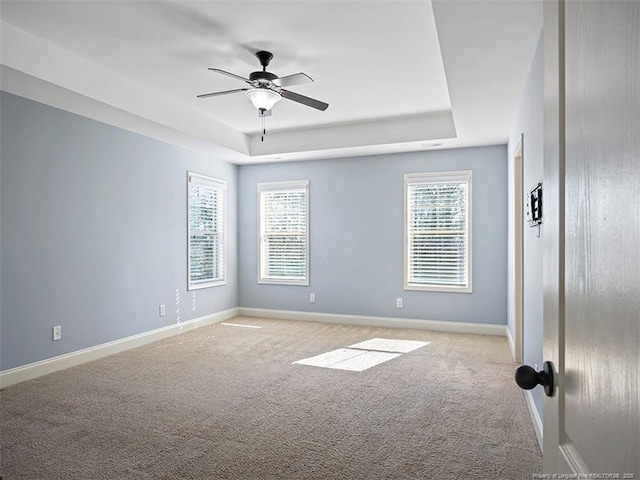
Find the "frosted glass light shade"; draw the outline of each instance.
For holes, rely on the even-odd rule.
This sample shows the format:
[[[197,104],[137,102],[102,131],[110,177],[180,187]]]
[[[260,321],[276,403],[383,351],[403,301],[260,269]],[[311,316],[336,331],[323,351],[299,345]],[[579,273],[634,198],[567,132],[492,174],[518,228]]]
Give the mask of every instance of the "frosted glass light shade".
[[[282,98],[279,94],[271,90],[263,88],[255,88],[249,90],[245,92],[246,96],[250,99],[255,108],[259,110],[263,109],[265,110],[269,110]]]

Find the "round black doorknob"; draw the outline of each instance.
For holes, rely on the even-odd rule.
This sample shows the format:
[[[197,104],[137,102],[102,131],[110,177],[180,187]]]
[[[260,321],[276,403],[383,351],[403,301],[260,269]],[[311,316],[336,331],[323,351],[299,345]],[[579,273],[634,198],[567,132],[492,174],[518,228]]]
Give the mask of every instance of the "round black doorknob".
[[[535,369],[528,365],[523,365],[518,367],[515,373],[515,378],[516,382],[520,388],[529,390],[537,386],[540,382],[538,374]]]
[[[529,390],[534,388],[538,385],[543,385],[546,396],[552,396],[554,392],[554,380],[553,367],[552,363],[547,361],[543,365],[543,370],[536,372],[535,369],[527,365],[523,365],[517,368],[515,374],[515,378],[516,382],[520,388]]]

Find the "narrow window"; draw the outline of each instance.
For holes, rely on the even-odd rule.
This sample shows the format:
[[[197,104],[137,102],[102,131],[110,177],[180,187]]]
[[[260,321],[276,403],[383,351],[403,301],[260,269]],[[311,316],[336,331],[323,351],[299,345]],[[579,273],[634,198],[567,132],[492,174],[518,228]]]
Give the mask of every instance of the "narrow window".
[[[308,247],[309,243],[308,226],[308,203],[309,181],[258,183],[259,213],[259,268],[258,283],[265,283],[293,285],[309,285],[308,266]]]
[[[472,175],[471,171],[448,172],[413,174],[405,174],[405,272],[404,289],[409,290],[423,290],[471,293],[472,289],[471,273],[471,195]]]
[[[191,290],[216,286],[225,284],[225,218],[226,182],[217,179],[196,174],[188,173],[188,182],[188,289]]]

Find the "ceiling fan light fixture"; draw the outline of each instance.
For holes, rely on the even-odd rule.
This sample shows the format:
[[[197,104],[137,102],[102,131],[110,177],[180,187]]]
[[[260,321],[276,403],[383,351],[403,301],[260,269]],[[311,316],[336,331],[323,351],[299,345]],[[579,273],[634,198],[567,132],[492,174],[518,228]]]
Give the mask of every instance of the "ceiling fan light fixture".
[[[269,89],[263,88],[253,88],[245,92],[246,96],[250,99],[255,108],[259,110],[270,110],[282,97],[277,93]]]

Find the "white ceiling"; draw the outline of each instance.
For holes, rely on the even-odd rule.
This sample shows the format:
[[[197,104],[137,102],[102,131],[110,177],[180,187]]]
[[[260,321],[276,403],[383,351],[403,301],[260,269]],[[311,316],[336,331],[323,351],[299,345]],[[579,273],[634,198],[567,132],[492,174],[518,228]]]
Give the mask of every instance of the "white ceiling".
[[[542,26],[542,0],[458,1],[398,0],[196,1],[0,1],[2,89],[137,132],[208,153],[234,163],[321,158],[497,144],[506,143]],[[249,100],[241,93],[204,99],[195,98],[197,94],[246,87],[241,81],[206,70],[213,66],[245,77],[261,67],[253,53],[263,49],[275,53],[268,70],[282,76],[304,71],[316,82],[288,87],[289,90],[330,103],[324,112],[284,99],[273,108],[273,115],[266,120],[267,136],[260,142],[261,122]]]

